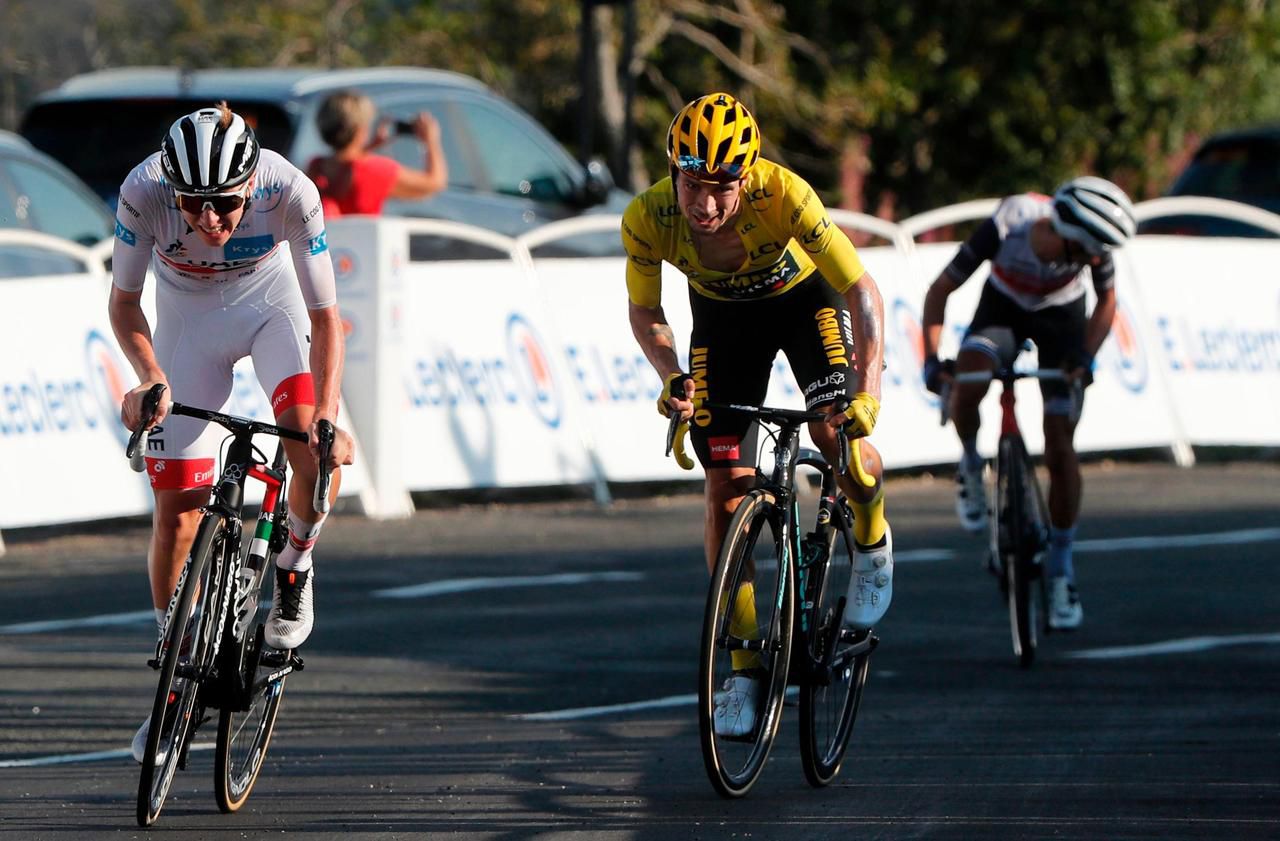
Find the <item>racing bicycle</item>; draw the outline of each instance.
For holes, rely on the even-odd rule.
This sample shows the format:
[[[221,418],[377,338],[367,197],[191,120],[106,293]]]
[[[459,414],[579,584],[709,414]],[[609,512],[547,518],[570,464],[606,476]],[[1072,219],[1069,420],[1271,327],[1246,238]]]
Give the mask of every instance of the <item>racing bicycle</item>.
[[[1068,374],[1059,369],[1015,370],[1012,365],[997,370],[956,373],[952,378],[955,383],[982,383],[998,380],[1001,384],[1001,427],[994,469],[994,481],[988,497],[988,568],[998,579],[1007,610],[1014,656],[1022,667],[1030,667],[1034,660],[1040,631],[1047,633],[1048,600],[1047,583],[1043,568],[1043,558],[1048,546],[1048,508],[1036,474],[1034,462],[1027,450],[1016,415],[1015,382],[1022,379],[1065,380]],[[943,425],[948,421],[949,385],[941,395]],[[1077,381],[1072,387],[1073,412],[1079,410],[1081,387]]]
[[[802,766],[808,783],[818,788],[832,782],[842,765],[867,678],[870,658],[879,641],[870,630],[847,629],[843,622],[846,594],[854,561],[853,513],[836,483],[836,473],[819,452],[799,447],[800,428],[809,422],[826,420],[823,413],[730,404],[706,404],[708,408],[745,413],[760,423],[773,440],[773,467],[767,475],[757,466],[755,486],[738,505],[726,533],[707,596],[701,640],[698,691],[699,730],[705,769],[716,792],[729,799],[744,796],[760,776],[775,739],[788,686],[798,686]],[[740,673],[754,673],[758,690],[756,723],[750,734],[720,737],[713,727],[716,696],[727,679]],[[814,529],[802,535],[795,473],[803,465],[821,477]],[[682,448],[688,426],[674,412],[668,432],[668,450],[686,470],[694,465]],[[840,434],[842,464],[852,460],[861,481],[870,486],[875,482],[863,472],[857,443]]]
[[[287,676],[305,666],[295,651],[277,651],[264,644],[262,607],[275,557],[287,544],[286,459],[281,440],[271,461],[252,443],[258,433],[303,442],[309,440],[304,432],[172,402],[168,413],[219,423],[231,433],[231,441],[218,482],[214,486],[166,614],[164,630],[149,665],[160,674],[138,789],[137,822],[148,827],[158,818],[177,770],[184,767],[197,729],[219,711],[215,755],[214,794],[221,812],[235,812],[245,804],[260,772],[274,728]],[[166,387],[156,384],[144,398],[144,421],[130,439],[126,451],[134,470],[143,471],[147,432]],[[324,419],[319,424],[321,468],[312,502],[318,512],[328,511],[329,470],[325,469],[335,429]],[[243,541],[243,496],[249,477],[266,485],[253,535]]]

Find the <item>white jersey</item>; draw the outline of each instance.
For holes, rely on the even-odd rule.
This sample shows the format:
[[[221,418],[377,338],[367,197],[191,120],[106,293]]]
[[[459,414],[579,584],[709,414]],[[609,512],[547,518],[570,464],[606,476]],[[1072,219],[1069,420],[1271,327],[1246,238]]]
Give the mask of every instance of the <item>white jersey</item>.
[[[263,270],[285,263],[283,243],[288,242],[295,272],[308,310],[336,305],[334,272],[327,245],[319,194],[312,180],[277,153],[261,149],[254,190],[239,226],[225,245],[209,247],[189,225],[176,205],[173,190],[164,177],[159,151],[134,168],[122,185],[117,211],[113,261],[114,284],[123,290],[136,292],[143,287],[148,262],[160,283],[182,291],[199,292],[214,284],[253,282]]]
[[[1038,194],[1020,194],[1003,199],[993,215],[975,230],[945,270],[956,283],[963,283],[984,260],[990,260],[991,267],[988,283],[1014,301],[1024,310],[1033,311],[1073,302],[1085,294],[1086,275],[1091,276],[1096,290],[1110,289],[1114,284],[1114,264],[1109,253],[1104,255],[1098,266],[1069,262],[1045,262],[1037,257],[1030,244],[1030,230],[1036,222],[1051,215],[1051,198]]]

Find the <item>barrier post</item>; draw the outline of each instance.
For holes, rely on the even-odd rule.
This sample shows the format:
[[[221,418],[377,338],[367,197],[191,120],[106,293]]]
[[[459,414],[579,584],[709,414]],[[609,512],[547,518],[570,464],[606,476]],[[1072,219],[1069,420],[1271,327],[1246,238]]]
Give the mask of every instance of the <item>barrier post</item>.
[[[377,519],[406,518],[414,512],[413,502],[406,488],[398,450],[402,442],[403,390],[397,378],[401,375],[403,271],[408,259],[408,237],[402,222],[386,218],[342,218],[327,224],[329,243],[338,283],[338,298],[346,340],[343,393],[351,418],[349,422],[359,433],[370,476],[369,488],[360,495],[364,514]]]

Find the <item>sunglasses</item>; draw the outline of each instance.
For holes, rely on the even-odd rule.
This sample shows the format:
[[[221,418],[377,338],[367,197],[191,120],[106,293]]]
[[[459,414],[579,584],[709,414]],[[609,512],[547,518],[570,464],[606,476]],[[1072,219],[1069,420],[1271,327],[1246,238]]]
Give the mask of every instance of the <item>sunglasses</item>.
[[[699,181],[724,184],[735,182],[741,179],[743,174],[743,166],[739,163],[725,163],[720,165],[715,172],[708,171],[707,160],[695,156],[687,155],[679,155],[676,159],[676,166],[679,171],[692,178]]]
[[[215,214],[222,215],[227,215],[243,207],[246,201],[246,196],[242,193],[202,195],[197,195],[175,192],[177,204],[182,211],[197,216],[201,215],[206,208],[212,209]]]

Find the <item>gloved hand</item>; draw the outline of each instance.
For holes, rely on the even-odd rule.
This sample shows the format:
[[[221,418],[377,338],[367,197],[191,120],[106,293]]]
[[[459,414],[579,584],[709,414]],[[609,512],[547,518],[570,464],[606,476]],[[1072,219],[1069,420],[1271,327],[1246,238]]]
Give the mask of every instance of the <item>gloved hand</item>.
[[[842,427],[850,438],[859,438],[869,436],[874,428],[880,407],[879,400],[867,392],[858,392],[854,396],[852,401],[842,414],[845,421]]]
[[[947,379],[954,374],[954,360],[950,359],[942,361],[935,355],[931,355],[925,358],[922,370],[922,377],[927,390],[940,396]]]
[[[1096,366],[1095,358],[1083,351],[1078,351],[1068,356],[1064,364],[1064,369],[1069,376],[1078,376],[1082,388],[1086,388],[1094,382],[1094,370]]]
[[[666,379],[662,393],[657,402],[658,411],[665,417],[670,417],[673,409],[668,402],[674,397],[680,400],[692,400],[685,387],[685,383],[694,381],[690,374],[680,372],[669,374]]]

